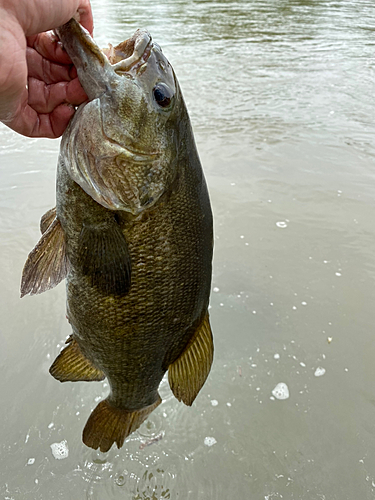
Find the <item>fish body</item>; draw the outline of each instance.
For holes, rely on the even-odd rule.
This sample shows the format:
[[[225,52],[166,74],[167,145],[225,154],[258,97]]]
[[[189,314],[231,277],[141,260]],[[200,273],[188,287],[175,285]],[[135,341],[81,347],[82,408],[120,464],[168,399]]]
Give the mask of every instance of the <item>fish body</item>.
[[[208,193],[186,109],[176,77],[166,58],[147,32],[138,30],[132,38],[104,54],[73,19],[57,31],[76,67],[80,80],[90,100],[79,108],[62,138],[57,173],[56,209],[46,213],[41,222],[42,238],[28,257],[22,278],[21,295],[44,292],[66,277],[67,301],[67,316],[72,328],[72,334],[49,371],[59,381],[101,380],[107,376],[110,388],[110,395],[94,409],[84,429],[83,440],[88,446],[106,451],[115,443],[121,447],[127,435],[134,431],[161,402],[158,387],[167,369],[171,388],[178,400],[191,405],[208,376],[213,358],[213,344],[208,314],[213,240],[212,217]]]

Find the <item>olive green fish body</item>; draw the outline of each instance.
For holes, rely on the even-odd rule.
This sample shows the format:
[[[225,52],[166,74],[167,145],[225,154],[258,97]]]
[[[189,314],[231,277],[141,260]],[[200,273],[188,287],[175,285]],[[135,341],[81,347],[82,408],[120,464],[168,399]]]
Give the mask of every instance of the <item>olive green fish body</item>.
[[[49,210],[41,219],[42,237],[27,259],[22,276],[21,295],[45,292],[66,278],[67,314],[73,333],[49,370],[58,381],[98,381],[108,378],[111,393],[93,411],[83,431],[83,442],[91,447],[107,451],[115,441],[120,448],[126,437],[137,428],[161,402],[158,387],[166,370],[171,389],[178,400],[191,405],[208,376],[213,358],[213,344],[208,312],[212,268],[213,228],[210,202],[187,111],[176,77],[166,58],[147,32],[138,30],[131,39],[102,52],[88,34],[73,20],[57,30],[65,48],[76,66],[80,80],[90,100],[78,109],[62,138],[57,173],[56,209]]]
[[[57,214],[66,236],[67,254],[71,263],[71,270],[67,277],[68,318],[73,328],[73,336],[77,341],[82,351],[108,378],[111,388],[111,400],[115,405],[132,409],[152,404],[160,381],[168,367],[181,353],[191,338],[207,312],[211,278],[212,240],[212,218],[205,184],[199,170],[187,163],[173,191],[164,197],[155,208],[136,217],[120,212],[112,212],[93,201],[68,175],[63,165],[59,165]],[[124,296],[109,294],[91,285],[90,278],[82,273],[79,257],[79,240],[83,225],[90,224],[92,220],[100,224],[117,224],[127,241],[132,268],[130,292]]]

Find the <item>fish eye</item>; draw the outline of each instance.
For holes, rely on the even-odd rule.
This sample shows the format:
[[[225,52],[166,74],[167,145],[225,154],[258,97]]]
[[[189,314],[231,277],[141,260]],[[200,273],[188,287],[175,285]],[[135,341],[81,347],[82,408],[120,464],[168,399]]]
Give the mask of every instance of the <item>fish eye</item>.
[[[166,85],[163,83],[159,83],[154,87],[153,92],[156,103],[161,107],[164,108],[168,107],[171,103],[173,97],[173,93],[171,89]]]

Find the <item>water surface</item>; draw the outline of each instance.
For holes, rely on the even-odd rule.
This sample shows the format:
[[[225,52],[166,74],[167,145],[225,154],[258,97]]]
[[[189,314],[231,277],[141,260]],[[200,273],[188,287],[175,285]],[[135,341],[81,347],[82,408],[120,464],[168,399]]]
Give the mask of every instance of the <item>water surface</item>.
[[[178,1],[142,2],[94,0],[95,37],[102,45],[121,42],[138,28],[147,27],[175,68],[186,100],[209,186],[215,218],[215,251],[211,316],[216,348],[212,374],[191,409],[175,401],[165,381],[160,389],[164,402],[118,452],[117,447],[104,455],[86,448],[81,442],[81,431],[91,410],[108,390],[107,383],[58,384],[47,371],[70,331],[65,315],[65,292],[63,284],[48,293],[19,300],[20,275],[26,256],[39,237],[39,217],[53,205],[58,141],[26,139],[0,127],[0,214],[1,316],[0,497],[8,500],[53,499],[228,499],[369,500],[375,498],[375,344],[374,340],[375,216],[375,120],[374,92],[375,12],[373,2],[329,0]]]

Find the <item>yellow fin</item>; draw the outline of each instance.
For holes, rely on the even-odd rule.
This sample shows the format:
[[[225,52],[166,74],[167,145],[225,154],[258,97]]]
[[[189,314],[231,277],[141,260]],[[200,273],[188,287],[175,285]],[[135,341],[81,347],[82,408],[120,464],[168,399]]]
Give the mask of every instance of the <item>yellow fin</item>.
[[[204,384],[212,366],[214,347],[208,312],[203,321],[191,341],[178,359],[168,367],[168,379],[172,392],[179,401],[183,401],[186,405],[191,406],[197,395]]]
[[[47,230],[54,220],[56,216],[56,207],[54,207],[46,212],[41,218],[40,225],[40,229],[42,234]]]
[[[102,381],[105,377],[102,371],[96,368],[82,353],[77,342],[70,337],[68,338],[69,345],[62,350],[51,366],[49,371],[52,376],[61,382],[70,381]]]
[[[133,432],[145,421],[148,416],[162,401],[159,395],[158,400],[153,404],[139,410],[127,410],[114,407],[106,400],[100,402],[91,414],[84,428],[82,439],[85,445],[95,449],[99,448],[103,452],[107,452],[116,441],[117,448],[121,448],[124,442],[125,438]]]
[[[27,294],[39,294],[54,287],[63,280],[67,276],[69,267],[65,245],[65,236],[59,220],[55,218],[48,228],[43,234],[38,243],[30,253],[27,259],[23,269],[21,284],[21,297]]]

